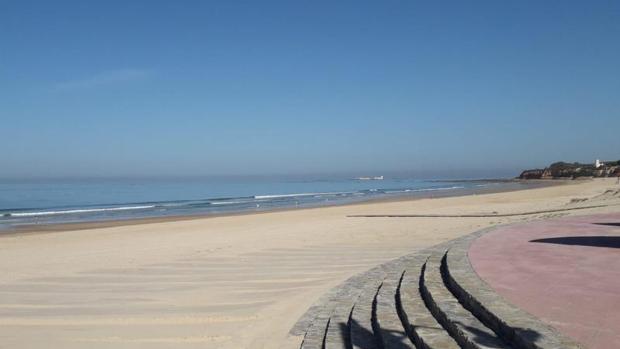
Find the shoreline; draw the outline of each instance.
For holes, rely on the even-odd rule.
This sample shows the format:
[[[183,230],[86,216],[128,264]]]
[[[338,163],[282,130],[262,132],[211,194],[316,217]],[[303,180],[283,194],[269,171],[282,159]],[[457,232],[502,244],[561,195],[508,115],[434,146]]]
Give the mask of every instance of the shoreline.
[[[8,347],[57,347],[79,349],[87,342],[92,349],[104,349],[112,346],[136,349],[149,345],[191,349],[296,348],[303,338],[289,334],[290,330],[307,309],[331,289],[351,277],[388,261],[491,226],[553,219],[572,216],[620,212],[620,187],[612,180],[597,179],[584,181],[548,182],[541,188],[458,196],[426,198],[265,212],[224,217],[203,217],[146,224],[122,225],[76,231],[62,230],[54,233],[4,234],[0,248],[0,296],[3,300],[0,310],[0,336]],[[395,217],[349,217],[349,215],[387,214]],[[591,208],[560,212],[556,210],[586,206]],[[527,216],[510,215],[523,212],[538,212]],[[398,217],[413,214],[425,217]]]
[[[455,189],[451,191],[421,192],[416,194],[391,197],[369,198],[364,201],[321,204],[302,207],[282,207],[262,210],[195,214],[132,218],[88,221],[82,222],[26,224],[4,228],[0,227],[0,237],[18,234],[34,234],[95,229],[130,226],[160,223],[166,223],[227,217],[268,214],[268,213],[318,209],[332,207],[341,207],[382,203],[399,203],[438,198],[458,197],[530,190],[558,185],[567,185],[580,183],[573,180],[530,180],[508,179],[502,180],[496,179],[497,183],[522,183],[532,185],[526,188],[491,188],[487,187],[462,189]],[[474,182],[491,180],[468,180]]]

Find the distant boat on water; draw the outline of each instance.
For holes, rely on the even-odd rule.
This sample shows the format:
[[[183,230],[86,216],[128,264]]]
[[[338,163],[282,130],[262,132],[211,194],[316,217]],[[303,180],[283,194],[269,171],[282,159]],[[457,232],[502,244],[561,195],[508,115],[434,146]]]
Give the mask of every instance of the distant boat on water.
[[[384,176],[375,176],[373,177],[359,177],[353,178],[356,180],[383,180],[384,178]]]

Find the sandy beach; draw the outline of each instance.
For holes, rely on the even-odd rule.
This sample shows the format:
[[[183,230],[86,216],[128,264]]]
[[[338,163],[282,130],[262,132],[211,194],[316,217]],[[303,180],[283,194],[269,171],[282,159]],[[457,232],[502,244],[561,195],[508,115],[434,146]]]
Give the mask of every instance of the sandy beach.
[[[620,198],[615,178],[574,181],[561,185],[519,191],[455,197],[384,202],[174,221],[166,221],[62,231],[0,235],[0,348],[290,348],[302,339],[287,334],[298,318],[325,292],[354,274],[391,259],[492,225],[577,215],[620,211]],[[436,217],[350,217],[365,215],[441,215]]]

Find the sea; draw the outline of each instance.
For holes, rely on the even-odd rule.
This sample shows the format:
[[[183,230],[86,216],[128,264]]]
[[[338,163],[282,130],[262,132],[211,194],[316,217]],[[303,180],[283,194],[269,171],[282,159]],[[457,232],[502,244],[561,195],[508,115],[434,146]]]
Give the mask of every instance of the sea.
[[[93,178],[71,179],[10,179],[0,180],[0,230],[9,230],[18,226],[61,223],[92,222],[154,217],[214,215],[336,205],[394,198],[465,195],[486,191],[518,190],[532,185],[524,182],[505,180],[452,180],[420,179],[401,177],[385,177],[378,179],[325,176],[306,177],[233,177],[185,178],[117,178],[109,179]]]

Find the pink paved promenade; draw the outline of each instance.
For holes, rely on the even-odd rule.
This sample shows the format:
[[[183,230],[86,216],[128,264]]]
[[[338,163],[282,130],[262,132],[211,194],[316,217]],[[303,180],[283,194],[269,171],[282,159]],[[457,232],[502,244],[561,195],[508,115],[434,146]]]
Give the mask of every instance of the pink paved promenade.
[[[603,349],[620,348],[620,213],[614,214],[569,218],[504,227],[483,236],[473,243],[469,252],[471,263],[478,274],[503,297],[513,304],[540,318],[561,332],[591,349]],[[531,241],[545,238],[537,243]]]

